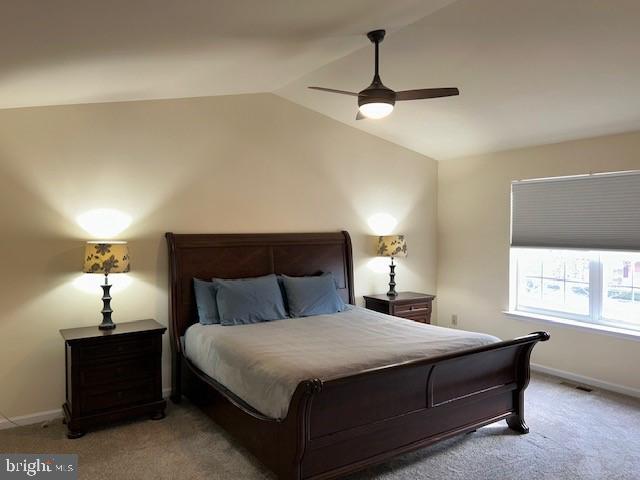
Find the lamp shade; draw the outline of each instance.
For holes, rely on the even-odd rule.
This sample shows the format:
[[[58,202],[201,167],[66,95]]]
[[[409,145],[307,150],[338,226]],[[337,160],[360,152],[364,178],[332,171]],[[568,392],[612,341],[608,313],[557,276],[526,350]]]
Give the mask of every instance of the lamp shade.
[[[377,256],[396,257],[407,257],[407,246],[404,235],[389,235],[387,236],[382,236],[378,237]]]
[[[129,272],[130,267],[128,247],[126,242],[115,242],[111,243],[103,242],[87,242],[85,250],[83,272],[88,273],[100,273],[104,274]]]

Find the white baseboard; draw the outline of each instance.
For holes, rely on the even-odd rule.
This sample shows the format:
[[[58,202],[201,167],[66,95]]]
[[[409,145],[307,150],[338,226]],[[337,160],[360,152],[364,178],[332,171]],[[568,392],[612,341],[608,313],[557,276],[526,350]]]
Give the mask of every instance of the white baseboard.
[[[537,364],[531,363],[531,370],[559,377],[577,383],[595,387],[606,390],[638,398],[640,398],[640,389],[625,386],[604,381],[598,379],[569,372]]]
[[[23,426],[46,422],[62,418],[63,414],[61,409],[57,409],[53,410],[45,411],[31,414],[14,417],[8,419],[0,417],[0,430],[14,428],[18,426]],[[171,388],[163,388],[162,393],[164,398],[168,398],[171,392]]]
[[[0,418],[0,430],[12,428],[19,426],[23,426],[45,422],[57,419],[62,417],[62,410],[60,409],[46,411],[14,417],[9,420],[4,418]]]

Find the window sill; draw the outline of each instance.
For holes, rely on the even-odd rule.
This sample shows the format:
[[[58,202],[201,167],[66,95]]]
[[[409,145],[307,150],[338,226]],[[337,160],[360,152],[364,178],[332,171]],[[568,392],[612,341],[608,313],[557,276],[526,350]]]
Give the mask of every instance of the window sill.
[[[603,325],[591,324],[569,319],[526,312],[514,311],[502,311],[506,316],[514,319],[539,323],[540,322],[547,323],[569,328],[585,331],[592,333],[601,334],[631,340],[640,341],[640,331],[635,331]]]

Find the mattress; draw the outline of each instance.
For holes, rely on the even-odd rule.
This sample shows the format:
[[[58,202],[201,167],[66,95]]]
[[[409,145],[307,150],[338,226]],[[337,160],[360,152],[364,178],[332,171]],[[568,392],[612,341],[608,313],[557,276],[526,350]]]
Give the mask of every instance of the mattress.
[[[365,369],[436,356],[447,353],[497,342],[498,338],[489,335],[423,324],[379,313],[359,307],[353,307],[341,313],[301,318],[293,318],[248,325],[227,326],[193,324],[185,332],[185,354],[198,368],[233,392],[258,411],[271,418],[282,419],[286,416],[293,393],[301,381],[317,378],[324,381],[356,373]]]

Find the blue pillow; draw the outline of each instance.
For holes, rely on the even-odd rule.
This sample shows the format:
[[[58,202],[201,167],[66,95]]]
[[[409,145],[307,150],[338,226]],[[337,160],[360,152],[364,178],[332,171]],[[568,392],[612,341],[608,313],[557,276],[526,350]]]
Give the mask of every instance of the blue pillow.
[[[195,278],[193,279],[197,310],[198,311],[199,323],[206,325],[216,324],[220,324],[216,299],[216,287],[214,283],[201,280]]]
[[[254,278],[229,280],[213,279],[217,290],[216,297],[220,321],[221,325],[241,325],[281,319],[287,317],[281,291],[276,276],[272,274],[266,276]]]
[[[335,280],[331,273],[326,273],[320,276],[300,277],[294,277],[282,276],[288,302],[290,317],[300,317],[325,314],[330,314],[340,312],[345,309],[345,305],[342,299],[337,293]]]

